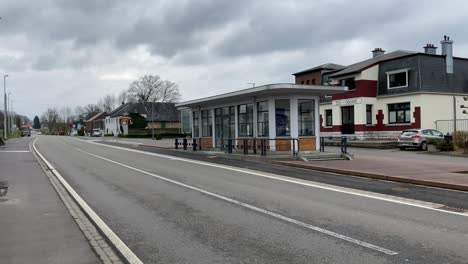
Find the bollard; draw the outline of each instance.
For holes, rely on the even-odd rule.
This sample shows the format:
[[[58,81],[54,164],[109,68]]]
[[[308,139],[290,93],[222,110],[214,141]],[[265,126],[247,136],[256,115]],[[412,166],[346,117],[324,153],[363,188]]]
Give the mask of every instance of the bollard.
[[[324,152],[325,150],[325,139],[324,137],[320,137],[320,152]]]
[[[195,151],[197,150],[197,140],[195,139],[193,139],[192,144],[192,150]]]
[[[187,140],[185,137],[183,140],[183,149],[186,150],[187,150],[187,144],[188,146]]]
[[[347,139],[346,137],[342,137],[341,142],[341,152],[344,154],[348,153],[347,152]]]
[[[266,141],[265,139],[261,139],[261,156],[266,156]]]
[[[253,140],[253,154],[257,154],[257,140],[255,137]]]
[[[232,154],[233,145],[232,144],[232,139],[228,139],[228,153],[231,154]]]
[[[248,151],[249,147],[248,143],[248,139],[243,139],[243,149],[244,155],[248,155]]]
[[[175,149],[178,149],[179,144],[178,139],[177,137],[175,140]]]
[[[6,196],[8,189],[8,181],[0,181],[0,197]]]
[[[296,149],[295,140],[297,139],[293,138],[292,140],[293,150],[293,156],[296,156]]]

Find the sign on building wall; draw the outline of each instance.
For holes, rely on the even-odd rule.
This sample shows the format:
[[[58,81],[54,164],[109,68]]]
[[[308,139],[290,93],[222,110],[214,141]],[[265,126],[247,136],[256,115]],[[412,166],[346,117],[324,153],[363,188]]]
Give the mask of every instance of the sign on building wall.
[[[361,98],[349,98],[351,99],[336,100],[332,102],[332,105],[337,106],[345,106],[359,104],[363,103]]]

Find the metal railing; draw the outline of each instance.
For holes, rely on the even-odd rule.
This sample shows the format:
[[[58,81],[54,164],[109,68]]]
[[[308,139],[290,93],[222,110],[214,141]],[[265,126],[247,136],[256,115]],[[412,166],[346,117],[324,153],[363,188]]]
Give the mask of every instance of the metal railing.
[[[435,121],[436,129],[444,134],[452,134],[454,131],[454,120],[437,120]],[[468,119],[457,119],[456,124],[457,131],[468,131]]]
[[[348,146],[348,138],[345,136],[341,136],[339,137],[320,137],[320,152],[324,152],[325,150],[326,142],[327,144],[326,139],[330,140],[330,141],[334,139],[340,139],[340,149],[342,154],[347,154]]]
[[[241,150],[244,155],[254,154],[255,155],[259,153],[262,156],[266,156],[268,151],[270,150],[270,141],[280,141],[289,140],[292,148],[291,152],[293,156],[298,156],[300,149],[299,139],[297,138],[270,139],[264,138],[240,138],[236,139],[230,138],[220,139],[220,149],[225,151],[227,153],[232,154],[236,150]],[[199,139],[195,138],[191,139],[183,138],[176,138],[174,143],[175,149],[179,149],[188,150],[190,147],[192,151],[202,150],[202,145]]]

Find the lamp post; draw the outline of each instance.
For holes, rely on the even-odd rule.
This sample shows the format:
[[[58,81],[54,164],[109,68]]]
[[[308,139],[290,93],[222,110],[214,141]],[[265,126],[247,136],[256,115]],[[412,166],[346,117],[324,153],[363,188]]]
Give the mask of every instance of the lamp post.
[[[152,114],[151,112],[152,119],[151,117],[152,121],[151,119],[152,123],[152,140],[155,140],[154,133],[154,124],[155,126],[154,121],[154,100],[152,103]]]
[[[6,79],[8,76],[9,75],[4,75],[4,139],[7,139],[7,103],[6,86]]]
[[[12,111],[11,100],[11,92],[8,92],[7,95],[7,109],[8,113],[7,120],[7,124],[8,128],[7,133],[10,133],[11,135],[12,127],[12,119],[11,115]]]

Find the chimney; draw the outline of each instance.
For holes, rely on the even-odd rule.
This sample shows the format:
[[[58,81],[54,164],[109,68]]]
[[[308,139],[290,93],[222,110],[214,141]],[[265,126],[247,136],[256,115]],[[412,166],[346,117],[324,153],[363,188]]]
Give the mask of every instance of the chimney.
[[[426,46],[424,47],[424,51],[427,55],[428,54],[436,55],[436,51],[437,47],[436,47],[432,44],[426,44]]]
[[[383,50],[380,48],[376,48],[372,51],[373,55],[374,58],[385,54],[385,50]]]
[[[453,41],[451,41],[449,36],[444,36],[444,40],[443,40],[440,42],[442,46],[442,55],[444,55],[446,60],[446,72],[449,74],[453,74],[453,51],[452,47]]]

